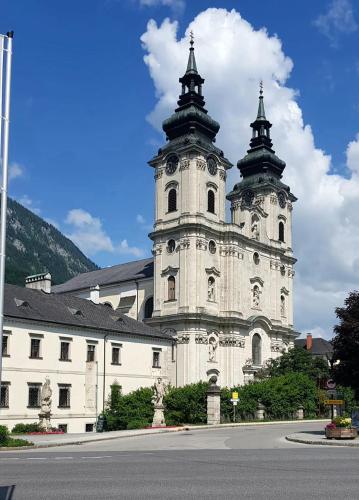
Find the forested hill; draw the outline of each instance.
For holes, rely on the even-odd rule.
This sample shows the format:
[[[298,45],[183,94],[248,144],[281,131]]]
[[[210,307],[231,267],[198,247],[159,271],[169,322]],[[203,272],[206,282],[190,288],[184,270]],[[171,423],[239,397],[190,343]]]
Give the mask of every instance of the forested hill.
[[[25,276],[46,272],[51,272],[53,284],[59,284],[81,273],[98,269],[98,267],[81,252],[77,246],[53,226],[9,197],[8,205],[6,264],[6,283],[24,285]]]

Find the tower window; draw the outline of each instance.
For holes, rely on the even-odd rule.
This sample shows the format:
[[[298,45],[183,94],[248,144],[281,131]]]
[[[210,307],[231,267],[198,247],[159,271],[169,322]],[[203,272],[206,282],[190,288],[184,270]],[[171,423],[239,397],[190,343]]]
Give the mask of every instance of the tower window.
[[[285,299],[284,295],[281,295],[280,299],[281,303],[280,305],[281,311],[281,316],[285,317]]]
[[[211,190],[209,190],[208,193],[208,197],[207,202],[208,200],[208,206],[207,208],[208,212],[213,213],[214,215],[215,211],[215,195],[213,191]]]
[[[261,364],[261,337],[257,333],[253,335],[252,342],[252,362],[254,366],[260,366]]]
[[[177,193],[176,189],[173,188],[169,190],[168,195],[168,212],[173,212],[177,210]]]
[[[153,297],[149,297],[146,301],[145,303],[144,314],[144,318],[151,318],[152,316],[154,306]]]
[[[284,223],[281,221],[280,221],[278,226],[278,230],[279,236],[278,238],[280,242],[284,242]]]
[[[215,254],[216,252],[216,245],[214,241],[212,239],[209,243],[208,248],[209,246],[209,251],[211,254]]]
[[[170,276],[167,281],[168,281],[168,301],[175,300],[175,277],[171,276]]]
[[[253,256],[253,260],[256,265],[258,265],[260,261],[260,258],[258,253],[256,252],[254,252]]]
[[[175,251],[176,243],[174,239],[170,239],[167,244],[167,249],[169,253],[173,253]]]

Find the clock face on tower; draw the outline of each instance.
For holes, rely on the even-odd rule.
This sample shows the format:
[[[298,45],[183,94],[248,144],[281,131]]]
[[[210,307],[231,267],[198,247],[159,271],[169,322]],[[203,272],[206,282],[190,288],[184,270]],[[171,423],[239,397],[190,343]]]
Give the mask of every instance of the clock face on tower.
[[[243,194],[243,200],[245,204],[246,205],[248,206],[252,204],[254,197],[254,192],[248,189]]]
[[[170,175],[174,174],[177,168],[179,161],[179,159],[177,155],[176,154],[172,154],[167,158],[166,167],[166,172],[169,176]]]
[[[217,171],[217,164],[216,160],[212,157],[211,156],[207,158],[207,164],[208,170],[211,175],[216,175]]]
[[[286,197],[284,193],[283,192],[279,192],[278,195],[278,199],[279,205],[281,208],[285,208],[286,204]]]

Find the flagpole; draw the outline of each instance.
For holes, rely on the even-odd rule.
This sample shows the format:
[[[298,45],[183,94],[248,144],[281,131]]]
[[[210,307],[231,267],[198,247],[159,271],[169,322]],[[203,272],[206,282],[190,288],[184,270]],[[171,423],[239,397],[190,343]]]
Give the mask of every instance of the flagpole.
[[[4,314],[4,294],[5,272],[6,250],[6,232],[7,210],[7,198],[8,176],[8,156],[9,134],[10,112],[10,99],[12,51],[13,31],[7,33],[6,38],[6,76],[5,85],[4,108],[4,116],[0,116],[3,121],[3,132],[2,155],[2,176],[1,199],[0,232],[0,396],[1,394],[2,368],[2,354],[3,336]],[[2,93],[0,97],[2,100]]]

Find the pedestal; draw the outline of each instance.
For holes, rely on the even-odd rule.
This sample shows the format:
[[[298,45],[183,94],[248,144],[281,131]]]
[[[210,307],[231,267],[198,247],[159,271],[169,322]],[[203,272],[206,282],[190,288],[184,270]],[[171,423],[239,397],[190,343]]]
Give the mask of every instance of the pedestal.
[[[220,400],[220,387],[216,386],[210,386],[207,392],[207,425],[213,425],[220,424],[220,411],[221,407]]]
[[[304,410],[303,406],[299,406],[299,408],[298,408],[296,416],[298,420],[303,420],[304,418]]]
[[[152,425],[152,427],[164,427],[166,426],[164,414],[164,405],[154,405],[154,415]]]
[[[39,414],[40,425],[46,432],[51,430],[51,413],[49,412],[44,412]]]
[[[256,420],[264,420],[264,416],[265,408],[263,404],[259,403],[258,403],[256,411]]]

